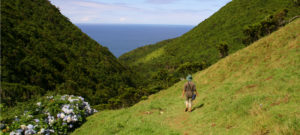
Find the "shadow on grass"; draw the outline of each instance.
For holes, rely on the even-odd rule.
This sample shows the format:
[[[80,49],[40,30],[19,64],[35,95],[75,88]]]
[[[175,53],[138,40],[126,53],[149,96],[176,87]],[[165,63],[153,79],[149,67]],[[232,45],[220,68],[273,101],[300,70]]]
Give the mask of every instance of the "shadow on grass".
[[[195,110],[203,107],[204,105],[204,103],[197,105],[194,107],[193,108],[191,111],[193,112]]]

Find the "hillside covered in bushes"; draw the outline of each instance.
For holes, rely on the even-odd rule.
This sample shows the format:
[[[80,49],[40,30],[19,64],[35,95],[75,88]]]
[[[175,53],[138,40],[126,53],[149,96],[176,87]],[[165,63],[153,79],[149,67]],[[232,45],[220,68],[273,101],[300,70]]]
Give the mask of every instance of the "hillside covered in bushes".
[[[54,94],[70,94],[82,96],[93,105],[99,105],[98,108],[114,108],[123,105],[131,105],[137,101],[139,94],[136,90],[132,72],[119,62],[107,48],[100,45],[85,34],[60,13],[59,9],[54,6],[47,0],[5,0],[1,2],[1,98],[1,103],[5,106],[15,106],[17,102],[23,102],[50,92]]]

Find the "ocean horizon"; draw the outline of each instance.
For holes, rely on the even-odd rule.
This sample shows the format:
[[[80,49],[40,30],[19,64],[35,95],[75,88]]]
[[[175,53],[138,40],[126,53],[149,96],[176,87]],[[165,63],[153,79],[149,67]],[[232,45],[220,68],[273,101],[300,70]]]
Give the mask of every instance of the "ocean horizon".
[[[160,41],[164,40],[178,37],[191,30],[196,26],[190,25],[178,25],[156,24],[76,24],[82,31],[88,35],[93,39],[103,46],[105,46],[117,57],[118,57],[125,53],[135,49],[139,47],[151,44],[154,44]]]

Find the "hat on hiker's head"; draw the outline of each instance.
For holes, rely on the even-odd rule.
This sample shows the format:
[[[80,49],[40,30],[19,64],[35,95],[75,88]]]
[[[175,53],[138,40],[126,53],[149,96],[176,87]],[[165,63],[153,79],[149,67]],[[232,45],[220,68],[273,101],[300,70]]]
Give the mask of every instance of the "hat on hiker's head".
[[[192,76],[190,75],[188,75],[186,79],[189,81],[192,81]]]

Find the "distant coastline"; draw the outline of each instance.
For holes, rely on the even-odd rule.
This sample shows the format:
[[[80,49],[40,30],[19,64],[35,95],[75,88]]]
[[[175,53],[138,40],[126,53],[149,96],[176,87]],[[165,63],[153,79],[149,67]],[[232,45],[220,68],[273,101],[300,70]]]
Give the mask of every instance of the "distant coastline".
[[[92,23],[77,23],[74,25],[78,26],[87,25],[107,25],[118,26],[116,25],[123,26],[134,26],[132,25],[137,26],[180,26],[187,27],[185,26],[194,27],[197,25],[193,25],[179,24],[125,24],[109,23],[98,23],[100,24]]]
[[[81,30],[92,38],[99,43],[104,46],[108,47],[111,52],[117,57],[118,57],[125,53],[142,46],[155,43],[164,40],[177,37],[182,35],[190,30],[195,26],[191,25],[179,25],[157,24],[76,24]]]

